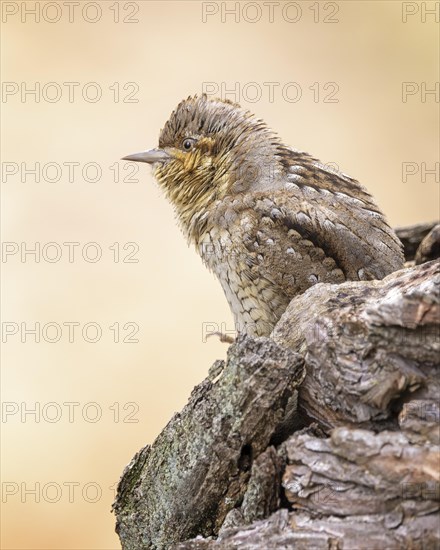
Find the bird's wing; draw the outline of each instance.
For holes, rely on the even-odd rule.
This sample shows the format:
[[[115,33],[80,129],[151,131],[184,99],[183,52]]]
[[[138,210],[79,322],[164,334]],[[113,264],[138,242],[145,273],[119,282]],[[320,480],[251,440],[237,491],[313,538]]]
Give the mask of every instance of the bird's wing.
[[[250,194],[243,200],[239,211],[235,205],[234,231],[237,236],[235,246],[244,246],[249,254],[247,261],[249,265],[247,276],[251,278],[262,277],[272,281],[291,296],[303,291],[316,282],[339,282],[351,280],[379,279],[404,265],[400,242],[389,227],[381,213],[358,199],[312,188],[304,188],[294,193],[278,190]]]

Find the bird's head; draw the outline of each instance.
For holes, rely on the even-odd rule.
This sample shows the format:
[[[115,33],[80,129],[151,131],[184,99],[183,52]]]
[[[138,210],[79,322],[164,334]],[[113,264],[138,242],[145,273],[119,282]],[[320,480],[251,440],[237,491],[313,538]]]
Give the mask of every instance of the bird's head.
[[[175,208],[183,229],[189,238],[199,221],[206,218],[209,209],[215,207],[216,202],[226,196],[266,187],[281,171],[282,144],[264,122],[255,118],[251,113],[243,109],[237,104],[218,99],[210,99],[205,95],[198,97],[191,97],[181,102],[173,112],[160,133],[158,148],[125,157],[123,159],[151,163],[156,178]]]

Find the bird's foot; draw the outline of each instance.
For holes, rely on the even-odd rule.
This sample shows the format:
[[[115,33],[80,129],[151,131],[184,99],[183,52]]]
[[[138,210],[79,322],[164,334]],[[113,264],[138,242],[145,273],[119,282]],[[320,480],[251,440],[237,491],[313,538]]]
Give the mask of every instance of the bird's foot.
[[[215,331],[217,332],[210,333],[206,335],[207,339],[209,337],[215,336],[219,337],[220,341],[220,342],[227,343],[231,344],[235,342],[235,338],[232,337],[219,331]]]

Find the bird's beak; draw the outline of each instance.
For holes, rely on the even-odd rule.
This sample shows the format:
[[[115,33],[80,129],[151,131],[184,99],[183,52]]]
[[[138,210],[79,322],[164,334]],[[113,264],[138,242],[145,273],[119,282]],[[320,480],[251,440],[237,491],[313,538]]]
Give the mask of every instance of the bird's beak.
[[[168,160],[170,156],[167,152],[161,149],[153,149],[129,155],[122,158],[122,160],[125,160],[139,162],[143,162],[151,164],[158,162],[162,163]]]

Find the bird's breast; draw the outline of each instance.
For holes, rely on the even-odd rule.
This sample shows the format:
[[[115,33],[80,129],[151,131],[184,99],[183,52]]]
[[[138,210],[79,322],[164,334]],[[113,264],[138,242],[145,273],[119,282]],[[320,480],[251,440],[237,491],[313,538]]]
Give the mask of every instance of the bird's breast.
[[[284,296],[280,296],[279,289],[265,277],[255,276],[255,271],[250,271],[250,265],[255,261],[251,253],[243,247],[243,236],[220,227],[214,227],[204,233],[198,245],[198,251],[207,267],[216,275],[223,289],[233,315],[237,332],[243,332],[255,336],[268,336],[277,320],[281,315],[287,305]]]

